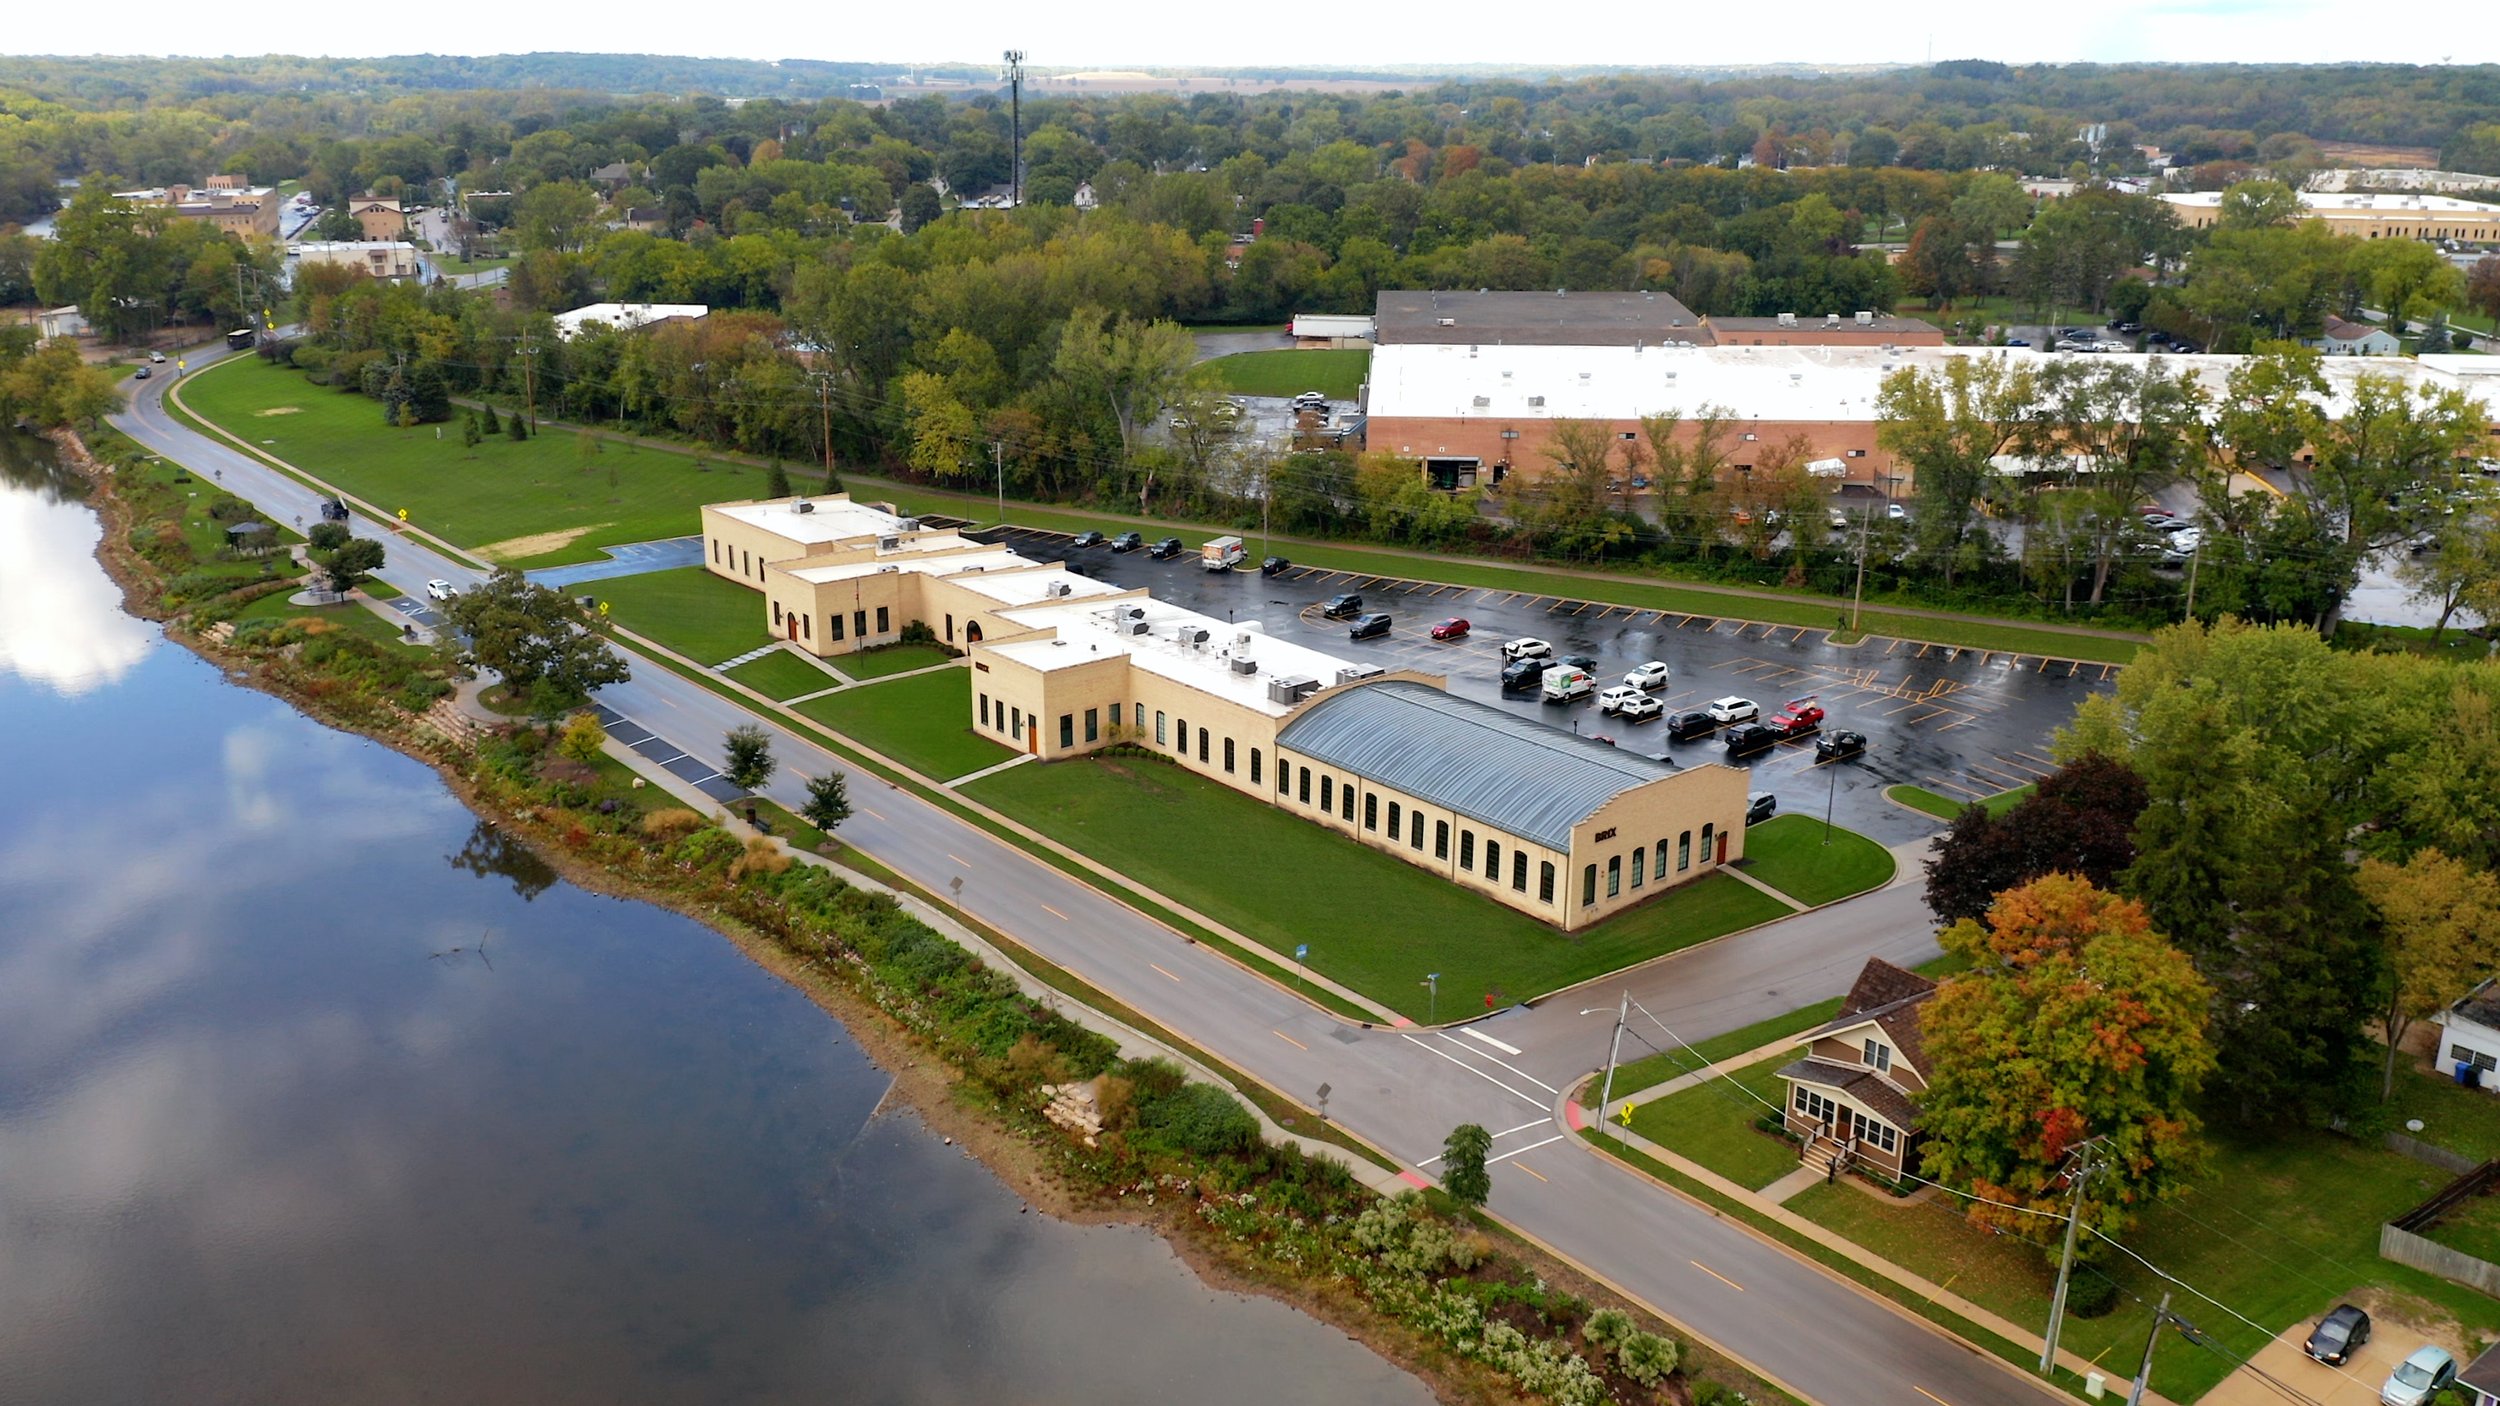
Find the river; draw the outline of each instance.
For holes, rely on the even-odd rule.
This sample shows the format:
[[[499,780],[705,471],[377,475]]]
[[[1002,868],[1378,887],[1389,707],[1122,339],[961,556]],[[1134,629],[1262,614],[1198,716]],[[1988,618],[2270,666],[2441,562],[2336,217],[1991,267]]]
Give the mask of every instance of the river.
[[[664,910],[579,890],[475,820],[425,767],[241,686],[128,614],[92,556],[99,525],[40,442],[0,434],[0,975],[0,1402],[1119,1402],[1430,1401],[1421,1384],[1328,1326],[1272,1301],[1209,1290],[1148,1230],[1070,1225],[1041,1216],[905,1108],[879,1106],[889,1081],[832,1020],[706,928]]]

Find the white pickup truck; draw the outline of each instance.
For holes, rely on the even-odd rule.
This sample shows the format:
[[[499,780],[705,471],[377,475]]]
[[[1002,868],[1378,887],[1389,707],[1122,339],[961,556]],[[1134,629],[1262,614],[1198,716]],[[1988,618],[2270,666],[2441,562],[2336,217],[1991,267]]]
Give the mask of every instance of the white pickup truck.
[[[1242,540],[1235,536],[1225,536],[1210,540],[1201,547],[1201,567],[1208,571],[1230,571],[1246,560],[1246,551]]]

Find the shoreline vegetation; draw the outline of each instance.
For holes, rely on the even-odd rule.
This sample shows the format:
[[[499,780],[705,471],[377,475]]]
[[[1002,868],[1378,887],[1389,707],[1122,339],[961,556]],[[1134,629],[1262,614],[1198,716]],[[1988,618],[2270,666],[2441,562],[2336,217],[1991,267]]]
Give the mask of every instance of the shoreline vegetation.
[[[165,624],[169,638],[323,724],[367,736],[430,766],[481,821],[470,845],[490,872],[495,851],[515,840],[565,879],[596,892],[654,903],[710,926],[841,1022],[931,1127],[963,1146],[1031,1204],[1076,1223],[1135,1222],[1153,1226],[1200,1275],[1219,1287],[1268,1295],[1340,1327],[1450,1400],[1723,1404],[1787,1399],[1738,1364],[1689,1342],[1571,1267],[1436,1191],[1378,1197],[1344,1163],[1264,1138],[1259,1121],[1229,1093],[1164,1058],[1123,1058],[1116,1041],[1071,1019],[906,910],[874,861],[831,843],[841,870],[797,863],[777,844],[686,808],[606,757],[594,766],[557,757],[551,730],[523,723],[473,730],[441,717],[454,684],[440,656],[307,611],[295,616],[260,601],[293,581],[280,568],[209,561],[181,536],[190,499],[142,475],[179,472],[110,430],[99,434],[100,455],[73,431],[52,432],[65,460],[87,478],[104,528],[96,554],[134,614]],[[1086,1085],[1101,1129],[1083,1138],[1048,1116],[1054,1092]],[[1053,971],[1035,978],[1075,996],[1073,980]],[[1047,965],[990,935],[1035,974]],[[1105,1017],[1153,1030],[1127,1011]]]

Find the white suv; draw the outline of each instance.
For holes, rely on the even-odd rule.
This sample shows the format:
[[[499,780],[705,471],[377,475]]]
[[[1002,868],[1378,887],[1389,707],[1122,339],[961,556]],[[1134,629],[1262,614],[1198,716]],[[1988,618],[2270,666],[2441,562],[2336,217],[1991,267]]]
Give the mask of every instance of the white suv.
[[[1654,690],[1666,687],[1671,677],[1671,671],[1664,662],[1652,660],[1639,665],[1624,676],[1624,684],[1642,690]]]
[[[1754,701],[1741,697],[1730,696],[1717,699],[1708,704],[1706,710],[1710,717],[1723,725],[1751,721],[1759,717],[1759,707]]]
[[[1637,700],[1647,700],[1647,695],[1640,688],[1630,685],[1620,685],[1605,689],[1598,697],[1598,710],[1601,715],[1616,713]]]
[[[1634,696],[1618,705],[1616,712],[1623,719],[1630,722],[1642,722],[1661,716],[1665,708],[1659,700],[1645,693],[1636,692]]]
[[[1523,637],[1506,642],[1501,648],[1503,657],[1509,661],[1551,658],[1555,652],[1549,642],[1530,637]]]

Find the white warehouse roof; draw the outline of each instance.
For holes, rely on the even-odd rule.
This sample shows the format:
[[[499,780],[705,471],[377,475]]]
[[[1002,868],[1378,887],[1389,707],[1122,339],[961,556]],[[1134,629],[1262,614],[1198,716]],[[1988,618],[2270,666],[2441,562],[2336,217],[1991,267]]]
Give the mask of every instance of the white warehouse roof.
[[[611,326],[621,331],[629,331],[651,323],[673,319],[700,319],[708,315],[708,304],[598,303],[555,315],[553,319],[559,338],[569,340],[588,324],[599,323]]]

